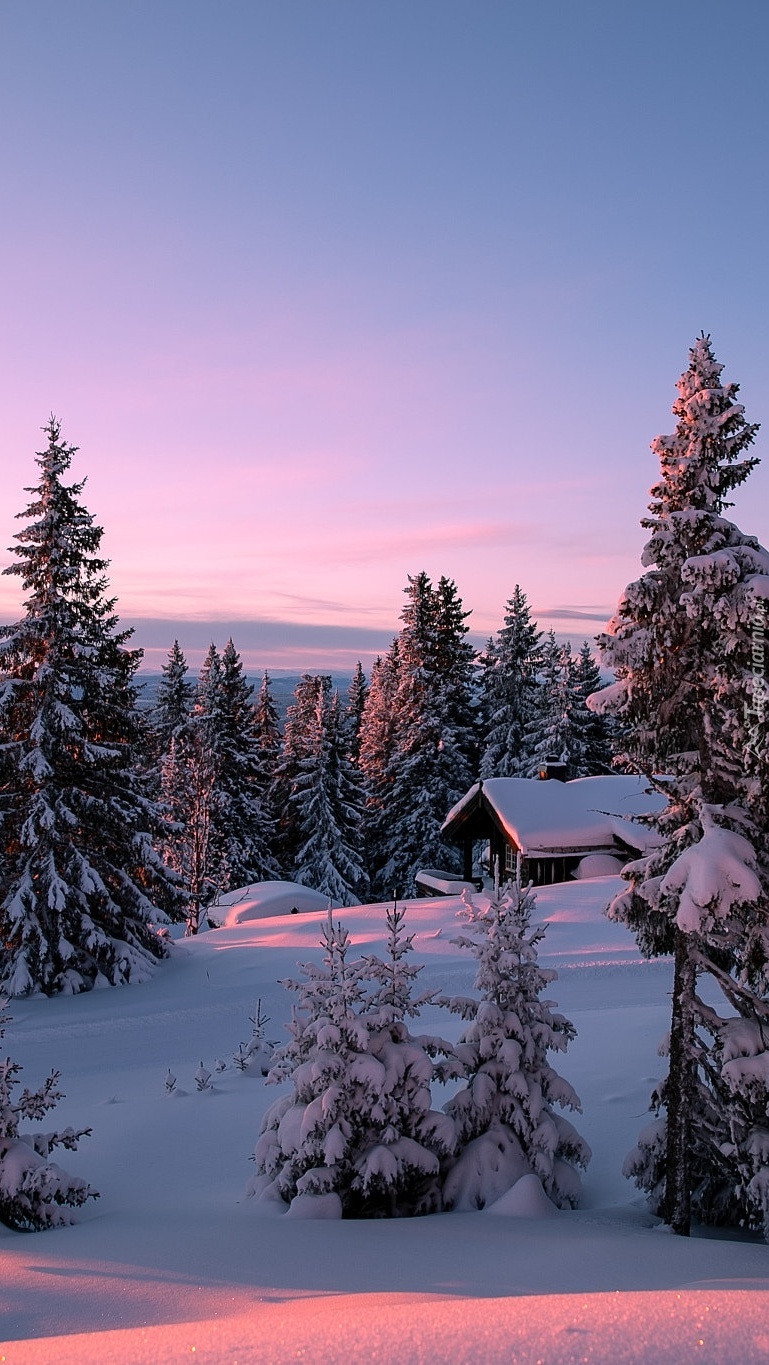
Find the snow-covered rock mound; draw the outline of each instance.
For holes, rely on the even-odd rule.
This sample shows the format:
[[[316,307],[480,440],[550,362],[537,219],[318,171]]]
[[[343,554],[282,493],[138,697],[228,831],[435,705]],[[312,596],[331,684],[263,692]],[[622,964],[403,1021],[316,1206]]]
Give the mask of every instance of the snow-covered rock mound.
[[[617,876],[622,872],[623,860],[610,854],[602,853],[592,853],[582,858],[573,874],[575,880],[584,880],[608,876]]]
[[[532,1173],[523,1176],[504,1194],[484,1210],[486,1213],[510,1217],[541,1218],[558,1217],[560,1212],[546,1194],[538,1176]]]
[[[209,908],[208,917],[212,923],[229,928],[252,920],[327,909],[329,904],[328,897],[304,885],[289,881],[276,880],[259,883],[229,891],[219,899],[216,905]]]

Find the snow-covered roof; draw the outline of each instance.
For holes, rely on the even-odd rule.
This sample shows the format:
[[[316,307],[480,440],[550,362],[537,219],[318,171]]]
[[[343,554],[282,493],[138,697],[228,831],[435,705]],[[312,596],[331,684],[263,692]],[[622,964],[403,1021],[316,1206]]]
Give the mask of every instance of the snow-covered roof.
[[[528,857],[572,852],[610,850],[621,843],[640,850],[655,840],[652,832],[637,822],[637,817],[663,809],[666,800],[658,793],[650,790],[645,779],[634,775],[608,775],[578,779],[568,782],[522,778],[493,778],[474,785],[452,809],[442,827],[447,830],[480,799],[484,801],[508,837]]]
[[[431,892],[441,895],[447,895],[460,896],[464,890],[472,892],[477,891],[482,888],[483,883],[464,879],[460,875],[433,868],[426,868],[418,871],[415,876],[415,883],[422,893]]]

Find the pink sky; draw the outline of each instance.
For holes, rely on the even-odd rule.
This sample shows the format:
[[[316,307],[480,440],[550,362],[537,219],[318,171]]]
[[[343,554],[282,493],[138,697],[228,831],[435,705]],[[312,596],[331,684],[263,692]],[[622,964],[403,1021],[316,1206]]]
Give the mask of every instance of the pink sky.
[[[407,574],[454,577],[479,639],[499,628],[504,603],[520,581],[541,624],[579,638],[594,634],[639,566],[640,521],[656,471],[648,442],[670,426],[674,386],[695,335],[705,326],[729,377],[740,380],[750,420],[769,419],[765,142],[768,97],[758,57],[769,23],[764,7],[748,4],[740,14],[741,67],[724,67],[715,6],[698,4],[694,31],[683,10],[605,15],[603,3],[560,7],[560,23],[490,0],[471,17],[461,3],[375,3],[355,11],[343,0],[221,10],[193,0],[110,8],[83,0],[65,13],[51,0],[4,9],[0,48],[0,102],[8,137],[0,249],[5,329],[0,338],[0,564],[5,562],[44,423],[53,409],[79,453],[72,475],[89,477],[84,500],[103,527],[119,608],[156,668],[176,635],[197,663],[202,631],[222,643],[230,629],[250,667],[347,667],[383,647],[397,628]],[[680,174],[680,138],[704,87],[709,89],[708,166],[728,164],[730,192],[693,196]],[[769,475],[763,467],[737,504],[743,529],[769,539]],[[0,620],[21,611],[15,580],[0,578]],[[664,102],[649,94],[648,69],[666,86]]]

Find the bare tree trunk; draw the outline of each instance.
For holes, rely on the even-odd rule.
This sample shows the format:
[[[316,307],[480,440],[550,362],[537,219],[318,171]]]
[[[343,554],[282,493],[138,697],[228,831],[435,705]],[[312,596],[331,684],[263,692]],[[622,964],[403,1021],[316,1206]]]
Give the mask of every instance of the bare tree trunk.
[[[695,1097],[696,1065],[694,1058],[694,1019],[693,1000],[696,981],[696,969],[689,950],[688,936],[677,927],[675,934],[675,958],[670,1045],[669,1072],[666,1095],[667,1122],[666,1177],[665,1194],[661,1211],[662,1217],[675,1233],[686,1237],[690,1234],[691,1206],[690,1158],[692,1123],[692,1108]]]

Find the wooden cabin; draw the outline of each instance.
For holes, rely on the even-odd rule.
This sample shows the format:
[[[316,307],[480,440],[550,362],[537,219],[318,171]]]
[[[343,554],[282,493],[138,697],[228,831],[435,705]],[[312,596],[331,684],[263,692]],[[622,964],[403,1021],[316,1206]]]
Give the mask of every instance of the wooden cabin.
[[[472,880],[475,850],[478,844],[488,845],[490,871],[498,860],[502,878],[514,876],[519,868],[523,879],[539,886],[564,881],[576,874],[584,859],[594,858],[593,866],[615,871],[656,842],[655,834],[638,819],[664,808],[665,798],[649,788],[645,779],[634,775],[608,775],[568,781],[518,778],[492,778],[476,783],[451,811],[442,826],[443,837],[463,850],[463,878]]]

